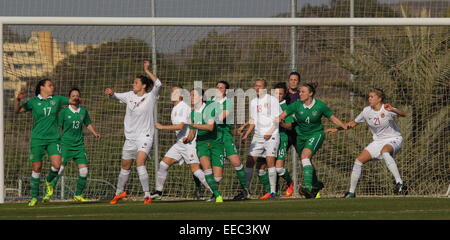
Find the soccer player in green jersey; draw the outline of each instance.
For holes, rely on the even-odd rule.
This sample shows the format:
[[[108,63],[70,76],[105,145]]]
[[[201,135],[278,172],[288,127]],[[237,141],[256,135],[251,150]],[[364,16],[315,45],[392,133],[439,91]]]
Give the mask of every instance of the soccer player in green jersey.
[[[224,145],[225,156],[228,158],[231,164],[234,168],[242,189],[233,199],[236,200],[244,200],[248,199],[249,193],[248,186],[246,178],[246,173],[243,165],[240,160],[234,141],[231,131],[234,118],[234,108],[233,99],[227,98],[226,93],[227,89],[230,87],[228,82],[224,81],[218,81],[216,84],[216,96],[211,99],[211,101],[215,102],[217,109],[215,109],[218,115],[216,124],[217,124],[218,135],[221,135]],[[223,176],[223,162],[217,166],[213,165],[213,172],[217,183],[219,183]]]
[[[278,176],[283,178],[286,181],[287,187],[285,194],[285,197],[290,197],[293,193],[294,187],[292,179],[287,168],[285,168],[285,163],[286,157],[288,150],[293,143],[289,141],[288,131],[293,129],[294,120],[293,116],[287,116],[282,123],[280,121],[280,140],[276,162],[276,169]],[[275,95],[280,102],[280,107],[284,112],[288,106],[286,102],[285,98],[287,91],[286,83],[282,82],[275,85]]]
[[[70,100],[66,97],[62,96],[54,96],[54,85],[50,79],[43,79],[36,84],[35,93],[36,96],[30,99],[21,105],[21,101],[24,97],[24,93],[20,93],[16,99],[14,109],[15,113],[20,113],[28,111],[32,111],[33,124],[30,145],[30,161],[32,162],[31,189],[32,199],[27,205],[31,207],[35,206],[38,202],[40,179],[40,174],[42,170],[42,161],[46,153],[51,163],[51,169],[45,181],[46,189],[46,195],[43,199],[43,201],[49,200],[54,191],[51,182],[58,174],[61,163],[61,149],[59,141],[60,136],[60,132],[57,125],[57,117],[60,110],[61,106],[69,104],[79,104],[79,100]]]
[[[203,100],[203,89],[195,89],[191,91],[191,102],[193,106],[190,120],[189,133],[187,137],[183,138],[184,144],[192,142],[196,137],[196,144],[197,154],[200,160],[201,165],[205,175],[205,178],[215,197],[215,202],[223,202],[223,199],[218,189],[218,186],[214,178],[212,166],[220,164],[223,164],[224,156],[224,152],[222,139],[218,132],[218,130],[215,121],[216,116],[214,102],[212,102],[207,106]]]
[[[58,176],[52,181],[53,187],[55,187],[60,176],[62,176],[65,167],[71,160],[75,159],[79,170],[79,177],[77,181],[76,189],[74,197],[74,200],[78,202],[88,202],[82,195],[87,182],[88,166],[89,162],[86,153],[84,144],[83,125],[98,139],[100,138],[100,134],[97,133],[92,125],[90,117],[86,108],[79,105],[69,105],[68,107],[64,108],[59,112],[58,119],[58,125],[62,130],[61,143],[62,149],[62,162]],[[80,97],[80,90],[77,88],[72,88],[69,93],[70,100],[79,101]]]
[[[317,180],[314,167],[312,166],[311,159],[314,154],[321,148],[325,138],[324,128],[321,121],[322,116],[326,117],[335,124],[344,129],[347,129],[347,125],[343,123],[336,117],[331,109],[321,100],[315,97],[317,84],[307,83],[301,85],[300,92],[300,99],[287,107],[287,108],[280,116],[279,120],[282,121],[288,116],[293,114],[297,124],[295,127],[297,134],[297,150],[301,155],[301,160],[303,168],[304,180],[304,185],[301,189],[301,194],[308,198],[315,198],[317,194],[323,186],[321,182]]]

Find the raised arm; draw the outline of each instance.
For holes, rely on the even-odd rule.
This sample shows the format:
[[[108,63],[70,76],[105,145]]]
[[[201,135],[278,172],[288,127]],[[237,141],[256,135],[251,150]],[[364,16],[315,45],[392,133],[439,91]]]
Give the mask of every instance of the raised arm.
[[[149,70],[150,66],[150,62],[148,61],[144,61],[143,67],[144,65],[144,71],[149,78],[154,82],[156,82],[158,78],[157,77],[156,75],[155,75]]]

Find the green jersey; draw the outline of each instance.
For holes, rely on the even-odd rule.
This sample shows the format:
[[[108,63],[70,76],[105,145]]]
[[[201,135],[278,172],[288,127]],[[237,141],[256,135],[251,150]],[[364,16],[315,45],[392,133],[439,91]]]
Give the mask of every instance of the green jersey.
[[[79,147],[84,145],[83,125],[87,126],[91,124],[91,120],[87,111],[85,107],[79,107],[76,111],[69,106],[60,111],[58,118],[58,125],[62,128],[61,145],[64,147],[74,148]]]
[[[292,113],[291,115],[289,115],[284,119],[284,123],[294,123],[294,117]],[[282,111],[286,111],[286,110],[288,107],[285,100],[284,99],[281,103],[280,101],[280,106],[282,110]],[[281,134],[285,135],[286,133],[290,131],[290,130],[284,128],[280,126],[280,134]]]
[[[32,112],[33,124],[32,131],[31,144],[36,143],[42,140],[58,140],[60,136],[59,130],[57,124],[57,117],[62,105],[67,105],[69,101],[68,97],[60,96],[50,96],[46,99],[44,99],[39,95],[30,99],[21,106],[26,110]]]
[[[321,121],[322,116],[329,118],[334,114],[330,108],[322,101],[320,99],[314,98],[310,106],[305,106],[303,102],[299,100],[291,104],[287,107],[285,111],[288,116],[293,114],[295,121],[298,124],[295,128],[298,136],[306,136],[318,133],[319,132],[323,132],[324,128]]]
[[[224,111],[227,110],[229,111],[228,118],[224,118],[223,121],[218,122],[220,121],[216,118],[216,123],[218,128],[219,134],[223,135],[222,134],[223,132],[227,132],[231,133],[232,126],[233,120],[234,105],[230,99],[224,98],[220,101],[219,102],[215,102],[214,97],[209,100],[205,103],[208,105],[212,103],[215,103],[215,110],[217,117]]]
[[[215,119],[217,115],[216,113],[215,102],[208,102],[208,104],[203,103],[203,104],[199,110],[195,110],[191,111],[191,122],[197,124],[207,124],[210,119]],[[216,123],[214,121],[214,127],[213,131],[202,130],[198,129],[196,141],[216,141],[221,139],[219,133],[218,135],[218,131]],[[190,129],[196,129],[195,127],[189,126]]]

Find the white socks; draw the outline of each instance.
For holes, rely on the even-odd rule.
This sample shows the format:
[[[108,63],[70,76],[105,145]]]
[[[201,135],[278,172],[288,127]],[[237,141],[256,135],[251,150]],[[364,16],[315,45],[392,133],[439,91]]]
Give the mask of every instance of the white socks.
[[[403,182],[401,178],[395,161],[390,154],[391,153],[386,152],[382,154],[382,156],[387,166],[387,167],[393,175],[395,179],[396,183],[400,183],[402,184]]]
[[[150,196],[149,183],[149,178],[147,170],[145,165],[137,167],[137,171],[139,176],[139,179],[141,183],[142,188],[145,194],[145,197]]]
[[[200,181],[203,185],[206,188],[210,191],[212,192],[212,191],[209,186],[205,178],[205,175],[203,171],[199,169],[193,173]]]
[[[161,161],[159,167],[157,174],[156,184],[155,189],[157,191],[163,191],[163,187],[167,177],[168,173],[169,166],[165,163]]]
[[[274,167],[270,168],[268,168],[269,181],[270,185],[271,193],[275,193],[276,191],[276,183],[277,175],[276,168]]]
[[[117,195],[121,194],[124,190],[124,187],[128,180],[130,172],[130,170],[121,169],[120,173],[119,173],[117,185],[116,195]]]
[[[355,161],[351,175],[350,183],[350,187],[349,192],[354,193],[355,193],[356,188],[361,174],[363,164],[356,159]]]

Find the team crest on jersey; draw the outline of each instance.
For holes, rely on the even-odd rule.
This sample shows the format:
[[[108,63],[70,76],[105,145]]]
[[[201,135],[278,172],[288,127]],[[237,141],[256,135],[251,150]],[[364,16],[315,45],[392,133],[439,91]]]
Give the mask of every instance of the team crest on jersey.
[[[313,116],[317,116],[318,114],[318,112],[317,111],[313,111],[312,114]]]
[[[382,118],[386,117],[385,116],[384,112],[383,114],[382,112],[380,116],[382,117],[380,118]]]
[[[71,119],[71,116],[68,116],[68,119]]]
[[[41,103],[37,103],[38,106],[41,106]]]
[[[55,105],[57,103],[53,100],[51,100],[50,103],[51,105]]]
[[[267,102],[265,103],[264,104],[264,108],[268,108],[269,107],[269,103]]]
[[[84,116],[85,115],[81,115],[80,118],[81,122],[83,120]]]

